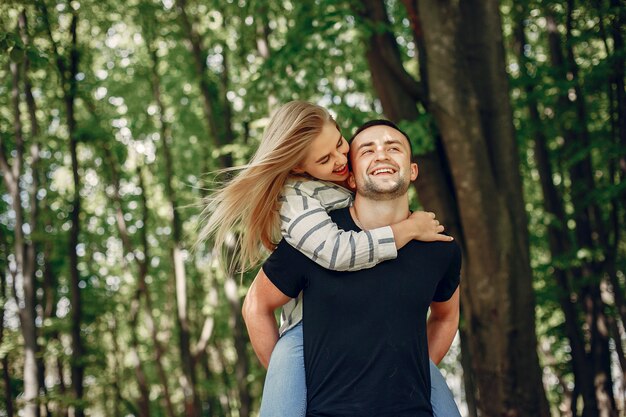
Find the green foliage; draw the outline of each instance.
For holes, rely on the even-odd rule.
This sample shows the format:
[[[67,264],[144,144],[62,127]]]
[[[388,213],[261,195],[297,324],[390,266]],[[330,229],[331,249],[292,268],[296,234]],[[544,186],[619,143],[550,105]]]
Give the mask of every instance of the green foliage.
[[[369,25],[358,15],[363,2],[326,0],[306,1],[242,1],[188,0],[186,9],[200,40],[203,68],[199,77],[176,1],[139,0],[73,1],[44,0],[36,3],[4,2],[0,8],[0,143],[10,164],[16,164],[16,140],[10,63],[17,63],[32,85],[38,134],[34,136],[22,78],[19,98],[26,153],[20,186],[26,197],[34,174],[39,180],[37,193],[38,219],[26,237],[36,244],[37,327],[42,356],[51,371],[60,363],[66,379],[75,360],[86,364],[85,399],[89,413],[107,415],[136,414],[139,395],[135,370],[137,359],[143,365],[150,391],[152,415],[164,415],[163,390],[149,318],[154,318],[156,337],[164,348],[162,363],[176,413],[184,413],[174,277],[172,208],[166,184],[172,182],[175,209],[182,223],[182,246],[187,277],[187,306],[192,344],[198,341],[206,319],[214,320],[206,352],[197,361],[198,387],[202,403],[211,405],[214,415],[233,416],[239,400],[236,367],[244,353],[251,364],[243,378],[256,406],[259,402],[264,372],[250,348],[237,354],[234,339],[234,318],[241,312],[227,299],[227,281],[208,243],[196,251],[190,250],[197,239],[202,197],[215,185],[210,174],[221,167],[220,155],[229,154],[237,165],[246,163],[257,147],[272,110],[289,99],[304,99],[325,105],[335,115],[345,137],[366,120],[384,116],[374,91],[364,51],[369,34],[390,29],[394,33],[407,71],[417,79],[419,66],[412,32],[402,1],[386,1],[390,25]],[[564,40],[565,2],[523,1],[525,14],[519,17],[512,1],[501,2],[515,128],[520,152],[523,177],[537,308],[537,329],[546,373],[572,384],[571,354],[559,301],[565,294],[554,278],[555,268],[569,270],[613,258],[617,272],[626,269],[623,215],[626,187],[619,163],[626,151],[616,135],[616,98],[606,83],[626,53],[603,41],[620,10],[577,2],[570,43],[578,65],[578,77],[564,76],[572,68],[551,66],[546,28],[546,9],[552,10]],[[78,255],[82,298],[81,331],[87,354],[73,359],[70,336],[72,315],[68,251],[71,203],[74,196],[65,95],[57,62],[69,64],[71,46],[69,32],[71,8],[78,14],[78,62],[76,110],[81,206]],[[555,184],[565,207],[566,219],[547,212],[535,160],[534,141],[538,132],[544,133]],[[0,355],[10,355],[13,395],[23,391],[23,347],[15,307],[7,310]],[[596,203],[613,252],[595,240],[592,247],[576,245],[576,215]],[[13,253],[16,219],[5,182],[0,183],[0,265],[4,273]],[[410,137],[415,156],[433,152],[438,131],[431,114],[423,112],[417,120],[399,122]],[[570,176],[571,168],[588,159],[592,163],[594,188],[583,190],[582,209],[572,200],[578,185]],[[151,310],[146,297],[140,296],[137,325],[130,323],[142,262],[146,264]],[[550,226],[566,231],[570,248],[562,254],[551,254],[548,238]],[[57,379],[44,400],[61,408],[77,402],[69,390],[63,394]],[[579,86],[588,115],[581,121],[571,98],[564,105],[563,94],[570,96]],[[525,24],[524,64],[514,50],[513,28]],[[589,142],[566,143],[563,130],[588,133]],[[28,39],[21,36],[15,20],[23,9],[28,17]],[[237,294],[240,301],[257,271],[244,273]],[[549,399],[555,407],[567,396],[561,388],[549,388]],[[216,125],[219,136],[232,131],[224,146],[215,146],[211,127]],[[203,89],[207,89],[215,117],[207,121]],[[130,250],[123,248],[119,214],[126,227]],[[33,167],[30,146],[39,144],[39,162]],[[527,107],[535,103],[540,120],[531,120]],[[34,210],[27,197],[23,203],[26,220]],[[40,6],[48,7],[51,39]],[[165,158],[166,145],[171,155],[171,173]],[[574,292],[589,282],[572,282]],[[158,83],[160,103],[153,94]],[[6,298],[15,301],[16,294],[9,292]]]

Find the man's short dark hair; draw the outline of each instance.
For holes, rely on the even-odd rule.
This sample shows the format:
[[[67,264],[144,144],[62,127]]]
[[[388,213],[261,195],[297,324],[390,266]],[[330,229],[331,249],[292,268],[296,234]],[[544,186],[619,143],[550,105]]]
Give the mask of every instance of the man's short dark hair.
[[[358,134],[367,129],[374,126],[387,126],[392,128],[396,130],[402,134],[407,140],[410,148],[411,156],[413,151],[412,148],[412,144],[410,139],[407,133],[402,130],[394,123],[388,120],[384,119],[375,119],[364,123],[359,127],[357,129],[351,137],[349,141],[351,143]]]

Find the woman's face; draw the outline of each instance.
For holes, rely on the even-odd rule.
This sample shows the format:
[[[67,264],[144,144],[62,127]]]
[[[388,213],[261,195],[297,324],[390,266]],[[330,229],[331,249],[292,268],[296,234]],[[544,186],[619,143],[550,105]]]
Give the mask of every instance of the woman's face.
[[[322,180],[337,182],[341,182],[346,180],[349,173],[347,155],[350,147],[333,122],[330,122],[325,124],[319,136],[314,139],[309,147],[307,154],[304,160],[294,171],[300,173],[306,173],[313,177]]]

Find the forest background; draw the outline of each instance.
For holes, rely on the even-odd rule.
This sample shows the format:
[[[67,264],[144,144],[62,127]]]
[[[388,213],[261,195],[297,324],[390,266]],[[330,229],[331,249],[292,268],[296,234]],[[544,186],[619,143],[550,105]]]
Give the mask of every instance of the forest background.
[[[245,163],[256,149],[271,111],[292,98],[310,100],[331,109],[346,136],[363,121],[385,115],[410,133],[421,172],[411,191],[413,207],[434,211],[463,248],[462,320],[458,339],[445,361],[444,372],[466,417],[625,416],[626,334],[625,222],[626,198],[625,1],[482,0],[303,0],[71,0],[3,1],[0,7],[0,309],[0,416],[255,416],[265,374],[251,350],[241,316],[241,302],[254,271],[243,276],[223,271],[209,241],[194,249],[203,199],[215,184],[214,170]]]

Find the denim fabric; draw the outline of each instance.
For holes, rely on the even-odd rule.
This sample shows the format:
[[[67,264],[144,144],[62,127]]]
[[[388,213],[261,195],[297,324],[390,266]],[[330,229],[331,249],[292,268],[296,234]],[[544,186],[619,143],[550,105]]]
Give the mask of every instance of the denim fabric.
[[[306,417],[306,382],[304,364],[302,322],[283,334],[278,341],[272,353],[264,386],[259,417]],[[450,390],[436,365],[430,360],[431,392],[431,402],[434,417],[460,417],[460,413]]]

